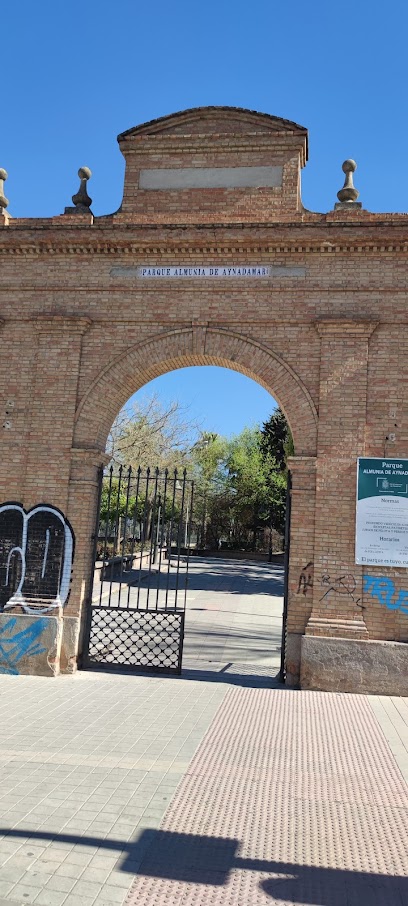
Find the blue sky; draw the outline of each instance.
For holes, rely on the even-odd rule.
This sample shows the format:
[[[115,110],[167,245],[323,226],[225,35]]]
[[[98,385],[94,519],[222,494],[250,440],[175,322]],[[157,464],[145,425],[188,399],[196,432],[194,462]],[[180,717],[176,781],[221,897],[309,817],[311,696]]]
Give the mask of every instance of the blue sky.
[[[202,366],[179,369],[155,379],[145,386],[135,397],[144,400],[156,394],[165,405],[175,400],[182,401],[184,412],[183,417],[197,426],[197,430],[208,430],[224,435],[237,434],[245,426],[259,425],[269,417],[276,405],[270,394],[255,382],[236,372],[212,366]]]
[[[139,123],[188,107],[218,104],[247,107],[291,119],[309,128],[310,160],[303,174],[303,203],[311,210],[326,211],[332,208],[342,181],[341,164],[346,157],[354,157],[359,165],[354,179],[364,206],[373,211],[408,211],[407,151],[407,49],[408,3],[398,0],[386,5],[375,0],[360,0],[355,4],[323,1],[282,3],[275,0],[210,0],[198,5],[186,0],[139,2],[135,0],[94,0],[59,3],[54,0],[4,0],[1,7],[2,91],[0,165],[9,171],[6,187],[10,214],[19,217],[50,216],[61,213],[78,187],[77,170],[80,165],[90,166],[94,174],[89,185],[95,215],[116,211],[121,201],[124,165],[115,135]],[[265,391],[253,384],[255,396],[250,398],[243,389],[243,378],[231,373],[230,380],[239,379],[233,411],[240,418],[226,430],[237,431],[265,403],[265,418],[270,408]],[[189,378],[189,390],[203,409],[208,405],[202,389],[209,380],[202,368]],[[213,393],[211,403],[213,418],[219,419],[219,394]]]

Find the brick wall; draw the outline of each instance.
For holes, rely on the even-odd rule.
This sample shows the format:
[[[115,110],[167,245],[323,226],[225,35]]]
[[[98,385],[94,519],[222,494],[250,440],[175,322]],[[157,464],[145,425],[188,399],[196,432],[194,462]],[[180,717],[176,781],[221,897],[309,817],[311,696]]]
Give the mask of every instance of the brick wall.
[[[361,567],[354,565],[355,469],[357,455],[403,457],[408,455],[406,268],[408,215],[371,214],[362,209],[340,209],[324,215],[303,211],[299,195],[300,172],[307,156],[306,130],[286,121],[242,111],[208,108],[176,115],[122,134],[119,141],[126,160],[124,203],[119,213],[102,217],[76,213],[45,219],[0,219],[0,305],[2,352],[0,363],[1,501],[19,501],[26,509],[43,502],[57,507],[66,515],[76,535],[72,590],[64,611],[67,644],[61,653],[62,669],[74,669],[90,571],[91,539],[95,517],[98,466],[103,462],[107,435],[118,410],[135,391],[158,375],[186,365],[220,365],[242,372],[266,387],[285,409],[295,440],[288,621],[290,674],[294,683],[299,675],[300,638],[304,633],[353,639],[408,640],[408,616],[364,598]],[[282,184],[278,187],[239,187],[157,191],[138,188],[142,169],[282,166]],[[266,279],[140,279],[136,266],[191,265],[275,265],[280,269]],[[346,573],[355,579],[355,591],[347,596],[327,589],[327,578]],[[406,570],[381,568],[381,575],[392,577],[397,591],[408,587]],[[305,566],[313,563],[313,584],[299,581]],[[391,431],[397,436],[392,444],[385,440]]]

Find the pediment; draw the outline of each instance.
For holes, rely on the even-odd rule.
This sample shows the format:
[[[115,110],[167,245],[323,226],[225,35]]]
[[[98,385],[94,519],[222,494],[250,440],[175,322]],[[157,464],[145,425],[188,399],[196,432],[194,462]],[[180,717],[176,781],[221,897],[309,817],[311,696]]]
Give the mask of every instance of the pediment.
[[[155,135],[171,136],[184,135],[215,135],[269,133],[281,134],[286,133],[295,134],[304,139],[307,135],[307,130],[303,127],[292,121],[243,108],[219,106],[200,107],[174,113],[137,126],[125,131],[117,137],[120,145],[131,137]]]

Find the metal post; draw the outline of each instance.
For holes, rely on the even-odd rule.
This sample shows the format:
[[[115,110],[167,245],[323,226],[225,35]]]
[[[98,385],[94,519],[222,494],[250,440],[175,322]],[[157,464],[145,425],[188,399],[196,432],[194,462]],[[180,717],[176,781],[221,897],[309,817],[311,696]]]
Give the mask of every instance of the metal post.
[[[188,541],[188,535],[189,515],[189,502],[187,501],[186,511],[185,528],[184,546],[186,550],[187,549]]]
[[[271,508],[270,515],[270,524],[269,528],[270,530],[269,541],[268,558],[268,562],[271,563],[272,561],[272,556],[273,552],[272,545],[272,535],[273,515],[273,511]]]
[[[158,498],[157,515],[157,519],[155,536],[155,540],[153,556],[153,564],[154,566],[158,565],[159,543],[159,537],[161,517],[161,510],[162,506],[161,501],[161,495],[159,492]]]
[[[289,584],[289,565],[290,543],[290,529],[291,507],[291,475],[288,471],[287,481],[286,504],[284,562],[284,594],[283,603],[282,626],[281,655],[281,661],[280,670],[278,676],[279,681],[285,683],[285,664],[286,642],[286,631],[288,604]]]

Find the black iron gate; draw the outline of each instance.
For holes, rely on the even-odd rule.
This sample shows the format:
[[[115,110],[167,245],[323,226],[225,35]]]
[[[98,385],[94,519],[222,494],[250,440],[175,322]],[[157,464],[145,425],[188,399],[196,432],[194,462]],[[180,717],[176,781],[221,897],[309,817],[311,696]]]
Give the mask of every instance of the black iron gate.
[[[95,554],[84,651],[84,667],[107,666],[152,672],[181,673],[194,489],[193,482],[183,473],[154,470],[111,469],[106,476],[102,474],[98,522],[95,535]]]
[[[285,664],[286,652],[287,619],[289,590],[289,568],[290,546],[291,505],[291,493],[292,487],[290,470],[288,472],[287,479],[286,502],[285,525],[284,550],[284,588],[283,603],[282,626],[281,659],[279,678],[281,682],[285,682],[286,676]]]

